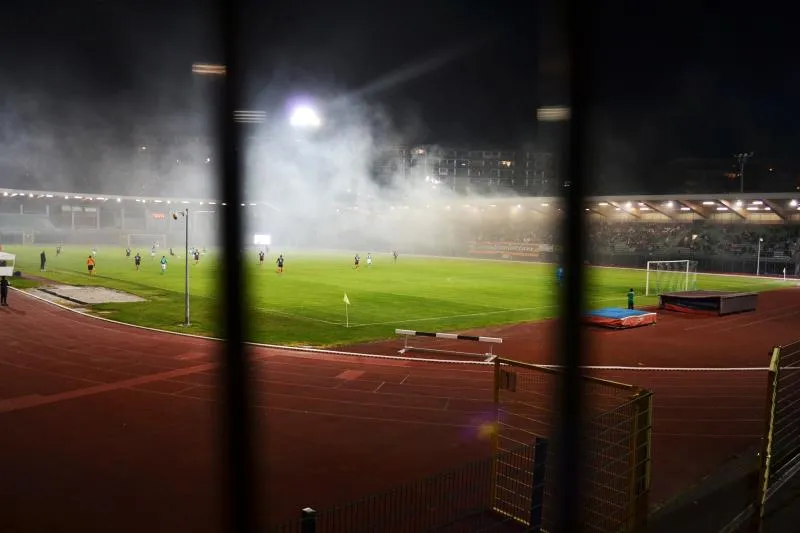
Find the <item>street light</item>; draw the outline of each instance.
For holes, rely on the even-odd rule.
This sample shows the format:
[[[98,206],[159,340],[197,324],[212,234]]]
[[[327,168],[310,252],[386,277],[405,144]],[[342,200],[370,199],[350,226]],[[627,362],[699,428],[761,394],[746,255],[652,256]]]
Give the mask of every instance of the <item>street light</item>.
[[[190,320],[190,308],[189,285],[189,210],[187,207],[185,210],[172,213],[173,220],[177,220],[180,214],[185,220],[185,288],[185,315],[184,326],[188,327],[191,325]]]
[[[761,246],[763,241],[763,237],[760,237],[758,241],[757,254],[757,263],[756,276],[760,275],[760,262]]]

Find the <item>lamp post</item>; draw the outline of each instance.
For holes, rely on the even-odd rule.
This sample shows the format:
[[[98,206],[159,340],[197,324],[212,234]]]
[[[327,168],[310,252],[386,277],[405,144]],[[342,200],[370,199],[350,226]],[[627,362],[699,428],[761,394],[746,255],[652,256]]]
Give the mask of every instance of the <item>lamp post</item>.
[[[184,299],[185,309],[184,326],[188,327],[191,325],[190,318],[190,307],[189,284],[189,210],[187,207],[185,210],[173,213],[173,219],[177,221],[179,213],[184,218],[185,224],[185,274],[185,292]]]
[[[757,261],[756,276],[760,275],[760,262],[761,246],[763,241],[763,237],[760,237],[758,241],[757,252]]]

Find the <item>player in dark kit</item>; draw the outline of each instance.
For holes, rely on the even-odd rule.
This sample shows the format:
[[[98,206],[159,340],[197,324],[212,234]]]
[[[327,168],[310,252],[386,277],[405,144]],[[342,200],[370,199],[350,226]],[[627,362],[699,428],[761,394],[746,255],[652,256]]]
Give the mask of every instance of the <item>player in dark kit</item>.
[[[8,306],[8,300],[9,283],[5,276],[1,276],[0,279],[0,305],[4,306]]]
[[[395,251],[393,251],[393,259],[394,263],[396,263],[398,258],[398,253],[395,249]]]
[[[259,265],[263,266],[265,255],[264,251],[259,251],[258,258],[259,256]]]
[[[135,267],[137,271],[140,269],[141,261],[141,257],[139,252],[138,251],[135,257],[134,256]]]
[[[354,269],[358,269],[359,268],[360,258],[358,254],[357,253],[354,257]]]
[[[563,285],[564,271],[564,270],[562,266],[558,266],[556,270],[556,280],[559,287]]]
[[[125,249],[126,258],[129,258],[131,254],[131,250],[129,247]]]
[[[195,263],[195,265],[199,264],[200,256],[200,251],[196,249],[193,252]]]
[[[629,310],[633,310],[634,308],[635,293],[633,288],[630,288],[629,292],[627,294],[627,307]]]
[[[283,272],[284,264],[284,258],[282,254],[280,254],[276,262],[277,266],[277,270],[278,274]]]

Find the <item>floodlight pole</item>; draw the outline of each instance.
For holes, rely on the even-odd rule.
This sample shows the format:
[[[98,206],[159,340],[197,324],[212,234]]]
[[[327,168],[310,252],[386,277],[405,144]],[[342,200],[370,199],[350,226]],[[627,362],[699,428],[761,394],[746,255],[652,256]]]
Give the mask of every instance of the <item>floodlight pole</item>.
[[[763,238],[759,238],[757,248],[757,261],[756,276],[760,276],[760,263],[761,245],[763,241]]]
[[[747,153],[739,153],[734,155],[739,165],[740,191],[740,193],[744,193],[744,168],[745,164],[749,158],[753,157],[754,153],[752,152]]]
[[[184,325],[187,327],[191,325],[190,318],[190,304],[189,281],[189,208],[186,208],[184,213],[185,223],[185,320]]]

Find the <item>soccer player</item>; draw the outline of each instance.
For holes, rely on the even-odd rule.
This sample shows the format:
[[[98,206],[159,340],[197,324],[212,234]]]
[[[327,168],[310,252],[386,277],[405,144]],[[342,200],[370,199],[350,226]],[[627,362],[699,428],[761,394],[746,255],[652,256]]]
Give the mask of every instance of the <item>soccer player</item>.
[[[562,266],[558,266],[556,270],[556,277],[557,283],[559,287],[563,285],[564,270]]]
[[[372,263],[372,257],[370,253],[368,253],[367,258],[367,266],[370,267],[371,267]]]
[[[277,266],[277,270],[278,274],[283,272],[284,264],[284,258],[282,254],[280,254],[276,262]]]
[[[358,254],[357,253],[354,257],[354,269],[358,269],[359,268],[360,258]]]
[[[175,256],[174,252],[171,246],[169,249],[169,252],[170,256]]]
[[[195,265],[199,264],[200,256],[200,251],[196,249],[194,251],[194,255]]]
[[[46,269],[46,255],[44,250],[43,249],[40,255],[40,271],[44,272]]]
[[[396,263],[398,258],[398,253],[395,249],[395,251],[393,251],[393,259],[394,263]]]
[[[141,256],[139,252],[137,252],[137,253],[134,257],[135,267],[138,272],[140,270],[141,260]]]
[[[93,257],[96,257],[97,253],[97,249],[98,248],[94,247],[91,249],[91,253]]]
[[[86,262],[88,273],[91,277],[93,275],[94,271],[95,264],[95,260],[93,256],[89,255]]]
[[[56,249],[56,253],[57,257],[60,256],[62,250],[62,246],[60,245],[58,245]]]
[[[154,245],[151,249],[151,259],[154,259],[156,251],[156,249]]]
[[[262,250],[263,251],[259,251],[258,258],[259,256],[259,265],[263,266],[265,255],[264,251]]]
[[[129,258],[131,255],[131,249],[128,247],[127,246],[125,250],[126,258]]]
[[[4,306],[8,306],[8,299],[9,283],[5,276],[1,276],[0,279],[0,305]]]
[[[167,267],[167,261],[166,256],[162,256],[161,260],[160,261],[161,268],[161,272],[163,275],[166,271]]]
[[[629,310],[633,310],[634,308],[635,293],[633,288],[630,288],[628,293],[627,294],[627,307]]]

